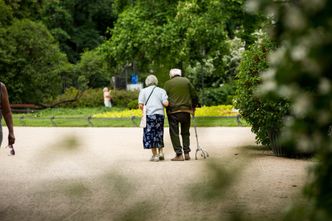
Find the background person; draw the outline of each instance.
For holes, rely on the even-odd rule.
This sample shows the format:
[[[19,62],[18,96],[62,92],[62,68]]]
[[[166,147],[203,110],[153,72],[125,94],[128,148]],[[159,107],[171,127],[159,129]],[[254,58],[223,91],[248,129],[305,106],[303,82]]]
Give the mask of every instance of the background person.
[[[163,137],[164,133],[164,107],[168,106],[168,97],[164,89],[157,87],[158,81],[156,75],[149,75],[145,81],[146,87],[140,91],[138,101],[140,110],[143,110],[144,104],[146,109],[146,126],[144,129],[143,139],[143,143],[144,149],[152,149],[152,154],[151,161],[155,161],[164,160],[163,148],[164,146],[164,141]]]
[[[15,138],[14,134],[13,125],[12,114],[9,101],[8,94],[6,87],[1,81],[0,83],[0,110],[1,108],[0,115],[0,145],[1,145],[3,137],[1,124],[2,116],[4,117],[8,130],[8,145],[13,145],[15,142]]]
[[[181,69],[171,69],[169,74],[171,79],[165,82],[164,88],[169,98],[169,105],[167,111],[171,141],[176,155],[172,160],[177,161],[190,160],[189,152],[191,151],[190,146],[190,134],[191,114],[194,114],[195,107],[198,105],[198,97],[196,92],[194,88],[188,78],[182,77]],[[181,129],[182,145],[181,145],[179,137],[179,124],[181,125]],[[185,157],[183,159],[183,151]]]
[[[109,107],[108,108],[112,107],[111,98],[111,94],[110,96],[111,90],[109,90],[106,86],[103,90],[104,102],[105,107]]]

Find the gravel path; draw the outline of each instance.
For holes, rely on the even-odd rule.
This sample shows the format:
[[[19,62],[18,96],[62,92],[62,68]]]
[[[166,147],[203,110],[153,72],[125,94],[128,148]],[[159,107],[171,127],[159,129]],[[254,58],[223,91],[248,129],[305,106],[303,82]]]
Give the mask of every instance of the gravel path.
[[[303,200],[299,195],[306,180],[307,169],[311,162],[307,160],[297,160],[274,157],[269,151],[258,150],[249,128],[234,127],[220,128],[198,128],[201,146],[209,152],[210,158],[180,162],[169,161],[174,156],[167,128],[165,132],[165,162],[149,162],[150,152],[142,148],[142,130],[138,128],[39,128],[15,127],[17,141],[15,145],[17,156],[8,156],[3,143],[0,152],[0,166],[1,170],[0,187],[0,221],[35,220],[225,220],[241,211],[246,219],[278,220],[281,213],[293,200]],[[196,148],[193,129],[191,133],[192,151]]]

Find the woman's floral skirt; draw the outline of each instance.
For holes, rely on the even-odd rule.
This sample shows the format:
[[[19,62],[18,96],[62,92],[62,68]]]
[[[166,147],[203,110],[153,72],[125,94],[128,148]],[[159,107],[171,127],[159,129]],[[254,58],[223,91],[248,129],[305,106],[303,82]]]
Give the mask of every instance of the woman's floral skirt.
[[[165,147],[164,146],[164,142],[163,138],[164,132],[164,115],[154,114],[156,115],[147,115],[146,121],[146,126],[144,129],[143,139],[143,143],[144,149],[159,148]]]

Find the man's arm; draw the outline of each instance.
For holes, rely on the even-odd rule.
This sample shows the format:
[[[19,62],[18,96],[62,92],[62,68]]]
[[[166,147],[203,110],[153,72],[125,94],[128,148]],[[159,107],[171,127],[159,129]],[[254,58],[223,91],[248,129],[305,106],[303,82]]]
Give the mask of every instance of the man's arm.
[[[199,99],[196,91],[193,85],[191,85],[193,84],[189,82],[190,96],[191,96],[192,104],[193,109],[195,109],[198,105],[199,107]]]
[[[13,125],[12,114],[9,102],[8,93],[5,85],[1,83],[0,85],[1,87],[1,91],[2,97],[1,95],[2,101],[2,114],[4,118],[9,131],[8,138],[8,144],[11,145],[15,143],[15,139]]]

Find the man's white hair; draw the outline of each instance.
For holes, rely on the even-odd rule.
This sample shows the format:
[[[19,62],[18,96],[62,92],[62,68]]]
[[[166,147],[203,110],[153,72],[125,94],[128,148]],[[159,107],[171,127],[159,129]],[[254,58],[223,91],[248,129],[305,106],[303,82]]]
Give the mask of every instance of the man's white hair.
[[[171,69],[169,74],[170,78],[172,78],[176,76],[182,76],[182,74],[181,69],[179,69],[173,68],[175,69]]]
[[[154,75],[148,75],[145,81],[146,86],[154,85],[158,85],[158,80],[156,76]]]

